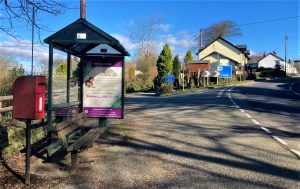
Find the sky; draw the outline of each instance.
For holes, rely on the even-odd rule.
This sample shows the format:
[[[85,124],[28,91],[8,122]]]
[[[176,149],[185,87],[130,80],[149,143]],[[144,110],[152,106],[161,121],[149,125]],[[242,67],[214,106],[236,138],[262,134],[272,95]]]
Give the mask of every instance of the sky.
[[[182,60],[188,50],[193,50],[195,59],[196,55],[198,41],[194,41],[199,35],[199,31],[217,22],[224,20],[232,20],[240,27],[242,36],[229,38],[229,41],[236,45],[245,44],[252,54],[276,51],[279,56],[284,58],[285,42],[285,36],[288,36],[287,49],[287,57],[293,60],[300,58],[299,23],[299,1],[294,0],[272,1],[268,0],[262,1],[257,0],[247,1],[237,0],[225,1],[204,0],[176,1],[167,0],[137,1],[128,0],[118,1],[112,0],[108,1],[102,0],[86,0],[87,4],[87,20],[93,24],[119,40],[132,55],[125,60],[131,61],[136,58],[137,43],[131,40],[129,37],[130,32],[139,20],[149,17],[157,17],[161,19],[157,26],[161,30],[154,35],[154,42],[155,50],[158,54],[162,49],[162,46],[167,43],[172,48],[173,55],[178,54]],[[0,53],[11,56],[24,65],[25,69],[29,68],[31,64],[31,27],[23,23],[17,23],[14,23],[14,29],[19,42],[2,32],[0,32]],[[39,23],[47,26],[48,30],[41,32],[40,39],[44,39],[60,29],[75,21],[80,16],[79,9],[80,0],[64,0],[68,7],[63,14],[56,16],[51,15],[47,13],[39,12],[37,18]],[[46,44],[41,44],[35,33],[34,64],[37,68],[40,62],[46,62],[48,58],[48,48]],[[65,58],[65,55],[55,50],[55,58]],[[0,18],[5,16],[5,12],[1,3],[0,8]],[[7,24],[2,21],[1,25]]]

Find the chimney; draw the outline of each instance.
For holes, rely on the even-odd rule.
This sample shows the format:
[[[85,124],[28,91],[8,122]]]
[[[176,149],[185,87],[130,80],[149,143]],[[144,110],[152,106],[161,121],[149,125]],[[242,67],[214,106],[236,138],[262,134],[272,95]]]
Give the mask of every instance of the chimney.
[[[263,57],[267,56],[266,55],[265,51],[264,53],[263,51]]]
[[[276,55],[276,51],[273,51],[272,54]]]
[[[80,0],[80,18],[86,19],[86,0]]]

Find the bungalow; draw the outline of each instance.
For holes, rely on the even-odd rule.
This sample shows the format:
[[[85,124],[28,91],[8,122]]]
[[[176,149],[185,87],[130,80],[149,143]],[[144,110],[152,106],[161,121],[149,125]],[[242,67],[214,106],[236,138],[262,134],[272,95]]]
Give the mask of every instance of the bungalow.
[[[220,37],[215,40],[206,46],[206,47],[199,50],[198,55],[199,60],[205,60],[210,61],[211,66],[210,66],[212,70],[217,70],[217,67],[221,65],[229,65],[233,66],[233,70],[237,70],[238,67],[244,67],[247,62],[249,59],[249,50],[247,50],[247,46],[245,45],[235,45],[228,41],[223,38]]]
[[[273,52],[266,55],[261,58],[258,62],[258,68],[271,68],[275,69],[276,66],[280,66],[281,69],[284,70],[284,66],[285,64],[284,59],[283,59],[275,54],[277,53],[273,51]]]

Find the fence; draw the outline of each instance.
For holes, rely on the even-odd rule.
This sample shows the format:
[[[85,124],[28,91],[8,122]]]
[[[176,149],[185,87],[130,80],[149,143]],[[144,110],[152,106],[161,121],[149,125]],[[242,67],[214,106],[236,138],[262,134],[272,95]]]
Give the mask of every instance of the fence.
[[[0,117],[2,113],[9,112],[13,110],[13,107],[11,101],[13,100],[13,96],[12,95],[8,96],[0,96]],[[66,89],[55,89],[57,90],[53,90],[53,103],[56,104],[61,104],[66,103]],[[78,87],[72,87],[70,91],[70,100],[71,102],[75,102],[78,101]],[[11,102],[9,103],[2,103],[4,102]],[[46,104],[47,102],[47,97],[46,99]],[[5,104],[9,104],[8,106]],[[47,93],[46,94],[47,96]]]
[[[0,114],[2,113],[9,112],[13,110],[13,106],[11,106],[3,107],[4,102],[3,104],[3,102],[7,101],[11,101],[13,100],[13,96],[12,95],[10,96],[0,96]]]

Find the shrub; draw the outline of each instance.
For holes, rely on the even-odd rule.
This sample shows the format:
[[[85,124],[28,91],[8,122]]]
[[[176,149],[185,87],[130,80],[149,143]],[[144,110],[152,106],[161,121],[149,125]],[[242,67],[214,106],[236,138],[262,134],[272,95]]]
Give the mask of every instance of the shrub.
[[[159,89],[159,93],[162,94],[166,94],[171,93],[173,89],[173,85],[171,84],[163,84],[161,88]]]

